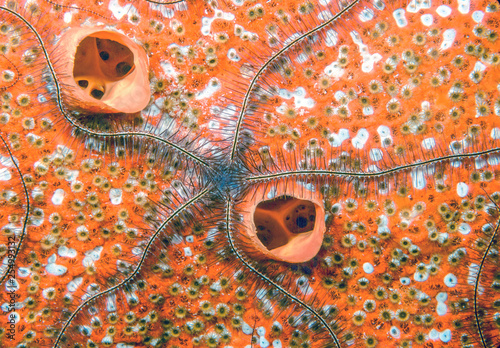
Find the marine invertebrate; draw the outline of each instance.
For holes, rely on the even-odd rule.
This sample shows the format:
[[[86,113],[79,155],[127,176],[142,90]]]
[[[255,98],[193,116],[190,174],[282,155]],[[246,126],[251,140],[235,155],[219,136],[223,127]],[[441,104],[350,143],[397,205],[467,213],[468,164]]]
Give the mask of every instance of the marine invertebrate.
[[[436,346],[498,346],[499,315],[498,235],[499,95],[497,32],[500,18],[497,2],[364,1],[261,3],[238,1],[204,3],[201,11],[195,2],[106,1],[89,8],[88,2],[7,1],[0,7],[1,63],[1,222],[2,290],[0,300],[8,328],[0,333],[2,346],[156,346],[259,347]],[[84,81],[61,57],[61,34],[71,28],[117,34],[122,39],[93,35],[79,41],[83,48],[98,48],[97,40],[111,40],[137,55],[148,55],[149,103],[136,109],[102,106],[105,90],[75,101],[68,98],[66,80]],[[303,252],[297,242],[308,233],[311,224],[314,246]],[[124,59],[120,71],[124,77],[133,70],[132,60]],[[99,60],[110,61],[110,51],[99,50]],[[292,246],[286,255],[275,254],[282,245]],[[277,204],[290,214],[270,214]],[[145,65],[132,71],[146,77]],[[268,234],[259,234],[259,226],[270,226]],[[268,238],[278,236],[276,245]]]

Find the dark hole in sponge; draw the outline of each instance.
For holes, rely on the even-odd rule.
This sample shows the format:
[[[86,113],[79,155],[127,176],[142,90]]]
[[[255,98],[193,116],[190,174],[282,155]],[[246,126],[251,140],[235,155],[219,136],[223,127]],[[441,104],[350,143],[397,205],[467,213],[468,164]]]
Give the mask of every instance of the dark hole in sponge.
[[[127,74],[132,68],[133,67],[129,64],[125,62],[121,62],[116,65],[116,71],[118,75],[119,76],[123,76]]]
[[[99,54],[100,58],[104,61],[108,60],[110,57],[109,53],[105,51],[101,51]]]
[[[79,86],[83,88],[87,88],[89,84],[90,83],[86,80],[79,80],[78,83]]]
[[[296,223],[299,228],[303,228],[306,227],[308,222],[306,218],[301,216],[296,219]]]
[[[91,92],[91,96],[95,98],[96,99],[100,100],[104,95],[104,92],[96,89],[93,89]]]

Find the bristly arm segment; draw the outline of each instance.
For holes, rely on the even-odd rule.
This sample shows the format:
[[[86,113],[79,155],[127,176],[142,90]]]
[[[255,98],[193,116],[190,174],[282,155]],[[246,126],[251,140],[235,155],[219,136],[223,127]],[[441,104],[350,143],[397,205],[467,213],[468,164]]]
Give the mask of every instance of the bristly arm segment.
[[[478,299],[479,285],[483,267],[489,254],[492,247],[496,240],[498,231],[500,227],[500,217],[497,222],[487,247],[482,257],[481,261],[477,270],[477,274],[474,283],[474,313],[475,323],[480,337],[481,343],[484,348],[488,347],[483,331],[481,327],[481,319],[479,316],[479,308]],[[500,212],[498,205],[492,201],[496,207]]]
[[[238,116],[230,153],[230,163],[234,162],[237,154],[237,150],[240,138],[240,134],[246,111],[249,106],[250,100],[254,88],[262,75],[278,58],[296,44],[301,42],[305,38],[316,32],[317,32],[327,27],[334,22],[353,9],[361,0],[355,0],[345,5],[342,10],[323,23],[304,33],[284,46],[270,57],[260,68],[250,82],[243,98],[242,104]]]
[[[22,173],[17,162],[12,153],[7,143],[4,138],[0,134],[0,139],[3,143],[9,154],[10,158],[13,163],[20,178],[23,188],[26,199],[26,211],[23,223],[22,229],[12,260],[15,261],[18,255],[21,248],[27,232],[27,226],[31,207],[29,193],[26,184],[25,180],[23,178]],[[5,272],[5,273],[0,279],[0,285],[3,283],[9,272]],[[8,266],[7,271],[10,267],[14,266]]]
[[[210,192],[210,187],[206,188],[188,201],[183,204],[170,214],[168,218],[164,220],[149,239],[148,243],[144,247],[141,257],[138,262],[136,267],[132,273],[118,284],[90,297],[76,308],[61,329],[53,345],[54,348],[58,347],[65,332],[78,313],[90,303],[100,297],[119,289],[137,276],[141,268],[145,261],[149,251],[158,236],[170,222],[180,214],[205,196]]]

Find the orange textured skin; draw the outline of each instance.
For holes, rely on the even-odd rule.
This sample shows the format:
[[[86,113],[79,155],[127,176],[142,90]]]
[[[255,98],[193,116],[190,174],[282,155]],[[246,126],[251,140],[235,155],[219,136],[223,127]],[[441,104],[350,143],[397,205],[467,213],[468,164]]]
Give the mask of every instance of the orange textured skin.
[[[494,1],[269,1],[190,1],[173,3],[146,1],[3,1],[0,7],[0,254],[0,347],[421,347],[497,347],[500,343],[500,280],[498,250],[500,176],[500,5]],[[63,49],[58,49],[59,36],[68,28],[106,27],[132,39],[148,56],[149,105],[140,112],[128,113],[96,108],[71,94]],[[251,202],[269,199],[277,193],[321,203],[325,214],[321,249],[310,261],[298,264],[277,261],[255,250]]]

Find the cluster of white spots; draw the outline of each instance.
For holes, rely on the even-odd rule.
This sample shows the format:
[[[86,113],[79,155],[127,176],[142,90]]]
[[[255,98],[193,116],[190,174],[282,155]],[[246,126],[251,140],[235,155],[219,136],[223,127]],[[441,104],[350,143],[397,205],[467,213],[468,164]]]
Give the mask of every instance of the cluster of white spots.
[[[416,282],[424,282],[428,279],[430,275],[429,271],[430,265],[424,265],[426,266],[424,270],[422,271],[416,270],[413,277]]]
[[[344,73],[345,71],[340,65],[338,62],[334,62],[329,65],[325,67],[324,72],[327,76],[338,79],[340,79]]]
[[[241,328],[243,333],[247,335],[249,335],[253,333],[253,329],[252,326],[251,326],[245,322],[243,322]]]
[[[408,12],[412,13],[416,13],[420,11],[422,9],[429,9],[431,6],[431,0],[412,0],[414,1],[410,1],[406,9]]]
[[[457,277],[452,273],[448,273],[444,278],[444,283],[446,286],[451,288],[456,286],[458,283]]]
[[[446,329],[440,332],[435,329],[432,329],[429,333],[428,337],[432,340],[438,340],[438,339],[445,343],[449,342],[451,339],[452,334],[450,329]]]
[[[149,117],[159,116],[161,114],[161,110],[160,108],[161,106],[164,102],[165,98],[163,97],[159,97],[145,109],[142,112],[143,114],[148,116]]]
[[[343,129],[339,129],[338,133],[332,132],[329,136],[328,140],[331,146],[334,147],[338,147],[342,145],[343,141],[349,139],[349,130],[347,129],[341,128]]]
[[[400,278],[400,281],[402,285],[410,285],[411,283],[411,279],[408,277],[404,277]]]
[[[495,115],[500,116],[500,102],[496,102],[494,106],[494,111]],[[499,129],[497,128],[493,128],[497,130]],[[499,85],[499,90],[500,88],[500,83]]]
[[[19,283],[16,278],[12,278],[7,282],[5,283],[5,287],[7,291],[11,293],[14,292],[14,293],[18,291],[20,288]]]
[[[301,293],[305,295],[309,295],[313,293],[313,289],[310,287],[308,279],[304,276],[300,276],[296,281],[297,286]]]
[[[386,215],[382,215],[377,219],[379,219],[379,223],[378,225],[377,232],[379,235],[383,234],[387,234],[390,235],[391,233],[391,232],[388,226],[388,219]]]
[[[368,140],[369,138],[369,132],[364,128],[360,128],[362,129],[359,129],[356,135],[352,140],[352,142],[353,146],[357,149],[362,149]]]
[[[65,266],[56,264],[57,256],[55,253],[48,258],[46,267],[45,268],[47,273],[57,276],[59,276],[63,275],[67,272],[67,268]]]
[[[456,188],[458,196],[462,198],[466,196],[468,193],[469,188],[467,184],[463,182],[459,182],[457,185],[457,188]]]
[[[303,187],[307,190],[311,192],[316,192],[316,186],[314,184],[303,181],[297,181],[297,184]]]
[[[426,176],[427,172],[425,168],[418,167],[413,169],[412,170],[410,174],[412,179],[412,184],[414,188],[420,190],[425,188],[426,186]]]
[[[362,10],[360,14],[359,13],[359,18],[362,22],[366,22],[371,20],[374,18],[374,14],[373,10],[368,8],[369,9],[366,9]]]
[[[121,20],[122,16],[128,15],[129,21],[132,16],[139,16],[137,9],[131,4],[127,4],[121,7],[118,0],[111,0],[109,3],[108,8],[116,19]]]
[[[165,75],[171,77],[177,78],[178,74],[179,74],[175,69],[171,63],[166,61],[163,61],[159,63]]]
[[[3,70],[1,74],[4,81],[9,80],[9,81],[13,79],[15,77],[15,73],[11,70],[5,69],[7,70]],[[7,116],[8,118],[8,114],[7,113],[3,113],[2,116]]]
[[[338,33],[332,29],[330,29],[326,31],[325,45],[328,47],[331,47],[336,45],[338,41]]]
[[[374,110],[372,106],[366,106],[362,108],[363,115],[368,116],[373,114],[374,112]]]
[[[89,250],[85,252],[85,256],[82,261],[83,266],[86,267],[93,266],[95,262],[99,260],[101,256],[101,252],[103,251],[103,247],[101,246],[97,246],[96,248]]]
[[[259,327],[255,330],[257,335],[257,341],[258,347],[263,348],[265,348],[270,347],[271,343],[266,339],[266,329],[262,326],[260,327]],[[244,322],[243,321],[242,328],[242,332],[248,335],[253,334],[254,330],[251,326]],[[282,348],[282,344],[280,340],[279,339],[275,339],[272,343],[272,347],[275,348]],[[281,330],[282,326],[279,322],[275,321],[272,326],[278,326]],[[251,348],[251,344],[244,347],[247,348]]]
[[[363,59],[362,67],[362,71],[366,73],[373,71],[374,64],[381,60],[382,56],[377,53],[373,54],[369,54],[367,45],[364,44],[358,32],[352,31],[350,34],[352,38],[354,43],[357,45],[361,55]]]
[[[51,200],[53,205],[60,205],[63,203],[65,195],[65,191],[64,190],[60,188],[55,190]]]
[[[294,102],[295,108],[306,107],[306,108],[310,108],[314,107],[315,103],[314,99],[312,98],[307,98],[305,89],[303,87],[299,87],[293,92],[289,91],[285,89],[280,89],[278,94],[281,97],[288,100],[289,99],[294,98]]]
[[[454,29],[448,29],[443,32],[443,41],[440,47],[441,50],[445,50],[451,47],[454,42],[456,35],[456,30]]]
[[[484,72],[486,70],[486,66],[482,63],[483,62],[477,61],[474,66],[473,71],[477,71]]]
[[[228,51],[227,56],[229,60],[236,62],[240,61],[240,56],[239,56],[234,48],[230,48]]]
[[[83,282],[83,278],[81,277],[76,277],[67,284],[67,288],[69,292],[73,292],[77,291],[77,290]]]
[[[441,5],[436,9],[436,13],[440,16],[444,18],[448,17],[452,12],[452,10],[449,6],[443,5]]]
[[[370,159],[375,162],[377,162],[383,159],[383,152],[378,148],[372,148],[369,153]]]
[[[20,278],[24,278],[31,275],[31,270],[29,268],[23,267],[19,267],[18,271],[18,275]],[[5,259],[4,261],[6,261]]]
[[[139,256],[139,257],[144,253],[144,249],[141,247],[134,247],[132,250],[132,254],[135,256]]]
[[[433,23],[433,18],[432,14],[425,14],[421,16],[421,22],[426,26],[431,26]]]
[[[118,188],[114,188],[109,191],[109,195],[111,204],[116,205],[118,205],[122,203],[122,190]]]
[[[12,304],[16,310],[18,310],[24,307],[25,305],[26,300],[23,301],[16,301],[15,303],[11,304],[8,302],[4,302],[0,307],[4,313],[9,313],[8,316],[13,315],[14,317],[15,324],[19,323],[20,318],[19,314],[16,312],[11,312]],[[10,281],[5,283],[6,289],[8,291],[12,290],[11,289]],[[19,289],[17,281],[13,279],[14,283],[15,283],[14,287],[16,292]]]
[[[187,257],[193,256],[193,255],[192,251],[190,247],[185,247],[183,248],[184,254]]]
[[[72,248],[68,248],[67,246],[60,246],[58,249],[58,255],[61,257],[75,258],[77,256],[77,252],[76,250]]]
[[[230,118],[235,115],[236,115],[236,106],[233,104],[229,104],[227,107],[221,110],[219,106],[213,106],[210,111],[212,115],[223,116]],[[210,120],[208,124],[208,128],[211,129],[218,129],[220,128],[220,124],[219,122],[214,120]]]
[[[491,138],[496,140],[500,139],[500,128],[499,128],[496,127],[491,130],[491,135],[490,133]],[[498,115],[499,117],[500,115],[500,114]]]
[[[76,9],[72,9],[69,11],[64,13],[63,17],[63,21],[68,24],[71,23],[73,14],[77,14],[78,12],[78,10]]]
[[[259,337],[258,343],[261,348],[266,348],[270,345],[268,341],[265,337],[266,332],[265,328],[261,326],[262,327],[257,328],[257,334]]]
[[[120,272],[124,273],[129,271],[132,266],[132,264],[123,260],[117,260],[116,265],[117,263],[117,270]]]
[[[470,9],[470,0],[458,0],[458,9],[460,13],[465,14],[469,13]]]
[[[474,162],[476,169],[480,169],[486,166],[487,163],[485,159],[483,158],[475,158]]]
[[[14,167],[14,163],[10,157],[5,157],[0,155],[0,164],[6,167]],[[18,163],[18,161],[19,160],[15,159],[16,163]]]
[[[377,133],[379,134],[380,140],[382,143],[383,145],[386,140],[389,140],[390,143],[392,143],[392,140],[391,131],[389,127],[384,125],[382,125],[377,128]]]
[[[472,19],[477,23],[483,22],[482,21],[484,17],[484,13],[481,11],[474,11],[472,15]]]
[[[0,168],[0,181],[9,181],[12,177],[11,173],[10,172],[7,168]]]
[[[500,163],[500,156],[497,154],[490,154],[487,161],[489,165],[494,166],[499,165]]]
[[[274,187],[271,187],[267,195],[268,199],[271,199],[275,197],[277,192],[277,188],[273,186]]]
[[[445,302],[448,298],[448,294],[445,292],[441,292],[437,294],[436,299],[438,303],[436,307],[436,312],[439,316],[443,316],[446,315],[447,311],[448,311],[447,306]]]
[[[392,326],[389,330],[389,333],[393,338],[398,339],[399,339],[401,335],[400,334],[400,330],[396,326]]]
[[[347,95],[342,91],[339,90],[334,93],[334,99],[335,97],[336,101],[340,101],[339,102],[342,100],[348,100]]]
[[[195,99],[198,100],[209,98],[218,91],[219,91],[221,87],[221,83],[218,79],[214,77],[215,78],[211,78],[204,90],[201,91],[197,93]]]
[[[220,128],[220,124],[219,122],[214,120],[210,120],[208,123],[208,128],[211,130],[215,130]]]
[[[393,12],[393,16],[396,22],[399,28],[407,26],[408,22],[405,15],[405,10],[403,9],[398,9],[394,11]]]
[[[435,139],[432,137],[424,139],[421,143],[422,147],[422,148],[426,150],[430,150],[434,148],[436,145]]]
[[[210,18],[211,17],[203,17],[202,20],[202,26],[201,31],[202,35],[206,36],[211,34],[211,26],[213,22],[214,21],[218,19],[226,20],[228,21],[232,21],[235,17],[234,15],[230,13],[226,13],[218,9],[214,9],[214,16]]]
[[[367,274],[370,274],[374,272],[374,267],[371,263],[367,262],[365,262],[362,267],[363,267],[363,271]]]
[[[461,223],[458,228],[458,232],[462,234],[463,235],[467,235],[471,232],[471,228],[469,224],[464,222],[465,223]]]

